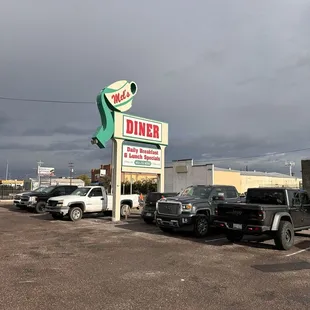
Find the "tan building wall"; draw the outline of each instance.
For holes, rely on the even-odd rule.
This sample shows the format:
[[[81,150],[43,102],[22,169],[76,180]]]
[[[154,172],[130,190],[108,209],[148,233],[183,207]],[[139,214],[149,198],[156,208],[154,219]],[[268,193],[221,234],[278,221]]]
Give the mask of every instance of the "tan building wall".
[[[281,177],[268,176],[246,175],[241,175],[241,191],[242,193],[246,192],[248,188],[255,187],[286,187],[299,188],[301,180],[300,178]]]
[[[240,172],[234,171],[228,171],[230,170],[224,171],[219,171],[215,170],[214,173],[214,184],[217,185],[230,185],[235,186],[239,193],[241,193],[241,183]]]
[[[19,180],[0,180],[0,184],[4,185],[13,186],[23,186],[24,182],[25,181]]]
[[[214,174],[214,184],[223,185],[231,185],[236,187],[239,193],[245,193],[248,188],[255,187],[283,187],[300,188],[301,178],[297,178],[282,174],[272,173],[268,173],[252,171],[239,171],[219,168],[215,167]]]

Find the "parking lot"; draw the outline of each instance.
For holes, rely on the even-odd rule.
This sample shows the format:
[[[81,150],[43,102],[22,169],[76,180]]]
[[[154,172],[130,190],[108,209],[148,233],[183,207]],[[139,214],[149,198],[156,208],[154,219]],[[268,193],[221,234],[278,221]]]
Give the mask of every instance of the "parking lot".
[[[272,240],[260,244],[246,241],[236,245],[228,243],[225,237],[215,232],[207,238],[197,239],[188,235],[180,234],[165,235],[154,225],[146,225],[136,214],[120,224],[113,224],[109,219],[96,216],[88,217],[78,222],[52,220],[49,215],[39,215],[20,210],[10,205],[1,205],[0,210],[0,225],[1,229],[0,252],[1,291],[0,300],[1,309],[9,310],[62,309],[215,309],[308,309],[310,300],[310,261],[309,256],[310,238],[307,232],[296,237],[294,248],[287,252],[278,251],[274,249]]]

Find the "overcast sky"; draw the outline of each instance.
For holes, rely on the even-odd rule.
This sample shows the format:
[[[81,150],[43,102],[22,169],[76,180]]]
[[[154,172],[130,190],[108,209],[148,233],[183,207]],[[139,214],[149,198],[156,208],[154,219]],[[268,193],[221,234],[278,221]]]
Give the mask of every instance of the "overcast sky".
[[[307,157],[310,151],[292,152],[287,151],[310,148],[309,134],[310,130],[310,0],[195,0],[191,1],[175,0],[118,0],[64,0],[2,0],[0,14],[0,96],[37,99],[94,102],[97,94],[102,88],[120,79],[134,80],[139,88],[130,113],[169,123],[169,145],[167,149],[167,160],[185,158],[204,159],[213,162],[218,166],[239,168],[249,164],[249,169],[259,169],[271,171],[288,171],[284,164],[288,159],[296,162],[295,172],[300,172],[300,159]],[[41,159],[45,166],[53,167],[62,173],[68,171],[68,162],[73,161],[78,171],[87,171],[111,160],[110,149],[101,150],[90,144],[90,138],[100,123],[96,103],[70,104],[0,100],[0,178],[4,177],[6,163],[8,159],[12,176],[22,176],[33,173],[36,161]],[[262,157],[255,157],[275,152],[281,154]],[[227,159],[235,156],[238,160]]]

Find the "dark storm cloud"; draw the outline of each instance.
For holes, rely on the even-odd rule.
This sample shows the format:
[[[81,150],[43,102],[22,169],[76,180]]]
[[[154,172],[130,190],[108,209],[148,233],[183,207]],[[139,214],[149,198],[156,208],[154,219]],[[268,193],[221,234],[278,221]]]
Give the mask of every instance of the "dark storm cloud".
[[[1,130],[0,134],[4,134],[2,133],[8,129],[9,128],[7,128],[10,123],[11,119],[4,110],[0,110],[0,130]]]
[[[25,144],[14,142],[1,143],[0,146],[0,150],[24,151],[32,151],[34,150],[44,152],[64,151],[69,150],[67,151],[84,150],[82,149],[88,150],[90,146],[86,143],[83,144],[81,140],[74,140],[76,141],[60,142],[54,142],[49,145],[31,144]]]
[[[41,99],[94,102],[99,90],[118,79],[130,79],[137,82],[139,89],[130,114],[169,122],[170,142],[167,151],[167,160],[188,157],[198,159],[205,158],[204,153],[213,157],[237,157],[306,147],[310,125],[308,120],[310,91],[309,85],[310,41],[310,2],[303,0],[295,1],[293,6],[291,0],[255,1],[238,0],[225,2],[208,0],[192,2],[179,0],[149,2],[145,1],[89,1],[71,0],[50,3],[6,0],[0,11],[0,27],[7,30],[1,33],[0,78],[0,96]],[[96,103],[76,104],[10,101],[0,100],[0,134],[0,163],[9,158],[16,161],[16,166],[23,167],[40,158],[57,169],[66,168],[68,160],[74,157],[84,169],[107,159],[108,150],[99,150],[89,145],[88,139],[100,124]],[[73,136],[81,136],[86,142],[74,142]],[[266,164],[278,168],[278,164],[270,162],[267,157]],[[289,156],[299,158],[295,153]]]
[[[61,134],[64,135],[73,135],[90,136],[93,134],[94,130],[95,129],[91,129],[79,128],[66,125],[65,125],[55,128],[49,130],[44,128],[41,129],[36,127],[27,129],[21,134],[24,136],[52,136]]]

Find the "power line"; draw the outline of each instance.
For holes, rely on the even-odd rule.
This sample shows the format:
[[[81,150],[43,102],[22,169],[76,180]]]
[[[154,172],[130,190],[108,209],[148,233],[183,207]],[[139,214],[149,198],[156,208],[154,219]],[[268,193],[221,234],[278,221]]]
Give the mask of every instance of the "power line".
[[[0,100],[20,101],[27,102],[36,102],[51,103],[55,103],[72,104],[94,104],[95,102],[94,100],[93,102],[87,101],[72,101],[54,100],[34,99],[22,98],[6,97],[0,96]]]

